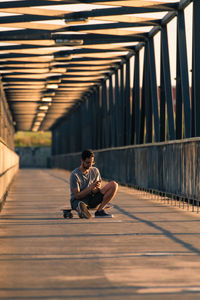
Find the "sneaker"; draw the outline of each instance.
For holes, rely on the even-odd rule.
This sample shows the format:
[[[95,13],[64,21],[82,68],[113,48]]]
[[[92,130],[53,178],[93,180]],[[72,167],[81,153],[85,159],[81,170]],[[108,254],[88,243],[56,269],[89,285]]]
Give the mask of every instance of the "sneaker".
[[[112,218],[113,217],[112,214],[109,214],[104,211],[105,210],[98,211],[98,209],[95,213],[95,217],[98,218]]]
[[[92,216],[89,211],[86,204],[84,202],[80,201],[78,204],[77,211],[80,218],[84,218],[88,219],[92,217]]]

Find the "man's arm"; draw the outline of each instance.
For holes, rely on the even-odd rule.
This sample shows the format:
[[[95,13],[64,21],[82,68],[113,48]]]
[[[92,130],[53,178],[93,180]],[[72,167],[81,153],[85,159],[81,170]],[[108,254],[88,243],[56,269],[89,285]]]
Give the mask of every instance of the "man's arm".
[[[78,188],[74,188],[73,191],[74,194],[76,199],[78,200],[83,198],[87,196],[91,191],[95,192],[96,190],[100,188],[100,183],[101,182],[98,181],[94,182],[89,186],[83,190],[81,192],[79,186],[76,187]]]

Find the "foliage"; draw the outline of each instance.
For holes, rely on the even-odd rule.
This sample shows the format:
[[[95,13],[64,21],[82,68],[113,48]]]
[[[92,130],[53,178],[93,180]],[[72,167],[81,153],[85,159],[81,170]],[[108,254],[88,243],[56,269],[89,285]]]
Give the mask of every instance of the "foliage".
[[[27,132],[18,131],[15,135],[15,147],[34,147],[47,146],[51,146],[51,132],[41,132],[43,131],[37,132],[31,132],[27,131]]]

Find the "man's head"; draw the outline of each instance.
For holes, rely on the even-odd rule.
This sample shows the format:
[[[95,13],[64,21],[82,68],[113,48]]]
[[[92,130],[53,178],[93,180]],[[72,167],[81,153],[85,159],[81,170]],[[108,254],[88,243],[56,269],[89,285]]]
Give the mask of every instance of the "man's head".
[[[87,149],[83,151],[81,157],[81,164],[84,170],[88,170],[94,163],[94,152],[92,151],[93,150]]]

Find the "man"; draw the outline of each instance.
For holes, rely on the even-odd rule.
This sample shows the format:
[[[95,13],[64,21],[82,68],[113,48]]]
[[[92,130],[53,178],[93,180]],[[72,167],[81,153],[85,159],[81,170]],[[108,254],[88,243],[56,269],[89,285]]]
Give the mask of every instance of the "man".
[[[101,185],[101,176],[99,170],[95,167],[93,167],[94,163],[94,154],[92,150],[86,150],[82,152],[81,159],[81,163],[80,167],[75,169],[71,174],[70,180],[71,198],[71,205],[72,209],[77,210],[80,218],[84,218],[88,219],[92,217],[91,216],[89,209],[98,207],[95,213],[95,217],[102,217],[104,218],[109,217],[113,216],[107,213],[106,213],[104,209],[107,204],[113,199],[116,194],[118,188],[118,184],[114,181],[112,181],[107,184],[102,188]]]

